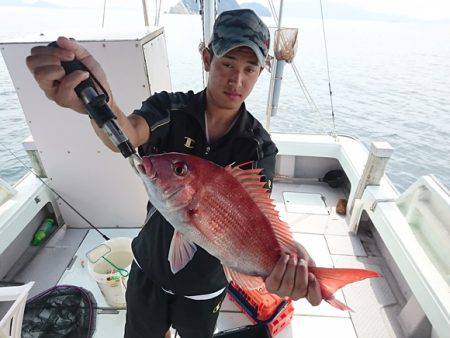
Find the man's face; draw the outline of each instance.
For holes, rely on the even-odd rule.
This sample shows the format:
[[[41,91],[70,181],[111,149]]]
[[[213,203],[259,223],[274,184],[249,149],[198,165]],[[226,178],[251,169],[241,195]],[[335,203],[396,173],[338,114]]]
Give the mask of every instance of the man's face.
[[[215,104],[221,108],[228,109],[239,109],[242,103],[251,92],[257,80],[262,69],[258,64],[257,58],[254,52],[248,47],[239,47],[230,51],[222,57],[213,56],[212,60],[208,51],[204,49],[203,56],[205,70],[209,71],[208,84],[208,92]]]

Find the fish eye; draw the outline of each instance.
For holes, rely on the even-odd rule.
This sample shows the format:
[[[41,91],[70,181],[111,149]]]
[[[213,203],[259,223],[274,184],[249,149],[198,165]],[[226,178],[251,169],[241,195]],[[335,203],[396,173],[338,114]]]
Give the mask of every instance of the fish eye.
[[[186,175],[187,173],[187,167],[185,163],[181,162],[176,162],[172,164],[172,166],[173,170],[176,175],[182,177]]]

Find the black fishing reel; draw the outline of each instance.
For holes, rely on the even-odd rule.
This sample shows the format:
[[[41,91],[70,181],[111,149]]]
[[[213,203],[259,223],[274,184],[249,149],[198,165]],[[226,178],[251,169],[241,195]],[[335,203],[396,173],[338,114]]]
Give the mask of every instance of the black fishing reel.
[[[101,129],[105,131],[111,141],[119,150],[125,158],[127,158],[136,153],[131,143],[119,127],[115,121],[116,117],[108,105],[109,100],[109,96],[107,92],[101,84],[83,63],[79,60],[75,58],[71,61],[62,61],[61,64],[67,75],[77,70],[89,72],[90,77],[75,87],[75,91],[77,95],[82,101],[89,115]],[[54,41],[47,46],[59,48],[58,44]],[[95,84],[102,90],[101,94],[97,90]]]

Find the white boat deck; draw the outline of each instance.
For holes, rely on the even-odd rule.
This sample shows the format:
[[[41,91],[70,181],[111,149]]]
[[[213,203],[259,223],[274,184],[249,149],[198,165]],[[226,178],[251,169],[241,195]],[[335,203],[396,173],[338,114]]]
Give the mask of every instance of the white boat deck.
[[[391,274],[373,242],[369,237],[363,238],[349,234],[345,219],[334,212],[337,199],[345,197],[341,189],[332,189],[323,183],[307,184],[297,184],[275,183],[272,196],[276,202],[282,218],[290,224],[296,240],[306,247],[318,266],[333,267],[353,267],[373,269],[381,273],[384,277],[362,281],[345,287],[343,291],[339,291],[336,297],[354,309],[353,313],[337,310],[325,302],[316,307],[310,306],[306,299],[294,302],[294,316],[291,324],[276,336],[277,338],[298,337],[327,337],[331,336],[344,337],[403,337],[396,319],[400,306],[398,300],[400,294]],[[96,283],[88,274],[85,253],[102,242],[103,238],[93,230],[75,229],[69,229],[59,244],[49,243],[19,276],[16,280],[37,280],[37,287],[41,292],[46,284],[39,281],[47,275],[55,279],[61,276],[57,284],[69,284],[81,286],[91,291],[96,299],[98,307],[108,307]],[[95,337],[122,337],[125,321],[125,310],[98,310]],[[217,331],[253,324],[227,297],[221,309],[217,326]],[[67,244],[76,245],[81,242],[69,266],[62,274],[44,260],[42,256],[50,257],[48,250],[53,251],[53,256],[59,255],[54,251],[62,248],[68,253]],[[108,237],[135,237],[140,229],[102,229]],[[310,209],[315,213],[307,213]]]

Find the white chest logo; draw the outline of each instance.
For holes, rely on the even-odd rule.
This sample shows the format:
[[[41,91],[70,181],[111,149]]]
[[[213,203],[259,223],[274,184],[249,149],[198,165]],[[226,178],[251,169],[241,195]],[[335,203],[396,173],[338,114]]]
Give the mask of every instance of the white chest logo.
[[[193,146],[195,142],[196,141],[188,137],[184,137],[185,141],[184,146],[191,149],[195,147]]]

